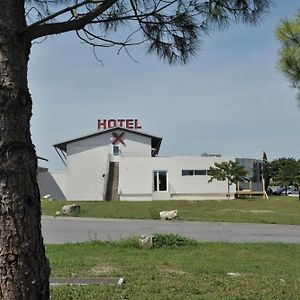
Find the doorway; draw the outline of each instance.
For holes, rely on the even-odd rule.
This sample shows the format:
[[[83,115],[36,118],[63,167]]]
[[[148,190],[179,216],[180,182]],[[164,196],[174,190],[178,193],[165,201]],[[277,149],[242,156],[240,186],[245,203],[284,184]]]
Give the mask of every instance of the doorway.
[[[153,188],[154,192],[163,192],[168,191],[168,184],[167,171],[154,171],[153,174]]]

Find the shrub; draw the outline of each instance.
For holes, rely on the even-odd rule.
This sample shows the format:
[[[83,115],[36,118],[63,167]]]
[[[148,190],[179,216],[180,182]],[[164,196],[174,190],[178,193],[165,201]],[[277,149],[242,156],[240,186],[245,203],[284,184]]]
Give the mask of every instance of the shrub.
[[[175,248],[183,246],[194,245],[198,244],[197,243],[195,240],[180,236],[176,234],[154,234],[153,239],[153,248],[167,248],[165,247]]]

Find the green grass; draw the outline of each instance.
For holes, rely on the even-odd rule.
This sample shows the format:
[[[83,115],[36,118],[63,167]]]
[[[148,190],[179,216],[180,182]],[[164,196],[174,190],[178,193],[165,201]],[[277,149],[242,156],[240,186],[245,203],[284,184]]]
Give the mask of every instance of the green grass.
[[[42,211],[44,215],[54,215],[56,211],[61,209],[64,204],[78,203],[81,207],[80,217],[111,218],[148,219],[159,219],[159,211],[177,209],[179,210],[181,220],[200,221],[227,222],[260,223],[289,224],[300,224],[300,203],[297,197],[289,197],[281,196],[279,197],[271,197],[269,200],[260,198],[252,199],[230,200],[187,201],[180,201],[176,200],[166,201],[155,201],[137,202],[115,201],[111,202],[95,201],[74,201],[74,202],[42,200]]]
[[[87,299],[134,299],[138,300],[149,299],[259,299],[299,299],[300,291],[300,245],[282,244],[241,244],[219,243],[193,243],[180,247],[172,248],[172,247],[149,249],[141,249],[137,244],[135,239],[124,241],[107,243],[94,241],[81,244],[47,245],[46,249],[52,268],[52,276],[69,276],[73,277],[88,276],[111,276],[124,277],[124,284],[120,287],[113,286],[59,287],[52,287],[51,291],[52,299],[78,299],[82,300]],[[240,276],[231,276],[227,273],[238,273]]]

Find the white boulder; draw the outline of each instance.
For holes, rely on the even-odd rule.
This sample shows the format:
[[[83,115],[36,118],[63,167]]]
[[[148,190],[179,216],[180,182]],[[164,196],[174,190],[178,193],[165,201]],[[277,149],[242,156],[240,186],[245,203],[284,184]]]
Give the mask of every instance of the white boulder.
[[[76,204],[69,204],[71,205],[66,205],[62,207],[61,211],[61,215],[69,215],[75,213],[75,214],[78,213],[79,215],[80,211],[80,205]]]
[[[163,220],[171,220],[175,218],[179,217],[179,215],[178,210],[173,210],[169,211],[161,211],[160,214],[160,219]]]
[[[139,238],[139,245],[142,247],[146,247],[147,249],[147,247],[151,248],[153,245],[153,237],[148,235],[141,235]]]

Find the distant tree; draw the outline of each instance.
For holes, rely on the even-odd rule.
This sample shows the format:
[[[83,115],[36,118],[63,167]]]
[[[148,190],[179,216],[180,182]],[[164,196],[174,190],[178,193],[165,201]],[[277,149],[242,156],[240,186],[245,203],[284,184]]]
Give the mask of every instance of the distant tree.
[[[292,86],[298,90],[297,98],[300,103],[300,11],[296,14],[295,18],[290,20],[286,19],[282,20],[279,26],[276,31],[276,35],[278,39],[281,43],[281,49],[279,53],[278,68],[285,76]]]
[[[270,0],[192,0],[188,1],[172,0],[0,0],[0,138],[0,192],[1,204],[0,227],[0,259],[1,263],[0,292],[0,299],[18,299],[43,300],[49,298],[49,279],[50,269],[46,258],[41,231],[41,217],[40,196],[36,178],[37,164],[36,152],[30,135],[30,120],[32,113],[32,101],[28,86],[27,71],[32,43],[38,44],[47,37],[73,31],[78,38],[93,47],[118,47],[119,51],[128,51],[129,46],[146,45],[146,51],[154,54],[170,63],[180,62],[184,63],[197,52],[201,35],[216,29],[225,29],[231,24],[239,21],[250,24],[256,24],[270,4]]]
[[[264,151],[263,153],[263,157],[262,170],[263,179],[265,180],[265,188],[266,190],[269,186],[270,180],[270,176],[269,165],[267,155]]]
[[[282,185],[287,187],[288,186],[295,185],[296,182],[297,184],[298,168],[298,163],[296,160],[292,159],[288,160],[287,160],[285,164],[280,167],[277,174],[276,175],[275,180]]]
[[[273,184],[284,186],[287,189],[288,186],[294,186],[298,188],[300,183],[300,160],[297,161],[296,159],[292,158],[286,158],[282,158],[276,159],[270,162],[269,163],[269,171]]]
[[[226,162],[216,163],[213,164],[215,165],[208,170],[208,175],[211,176],[211,177],[208,182],[212,182],[213,180],[222,181],[227,181],[227,197],[230,198],[230,187],[232,184],[236,184],[239,182],[245,181],[247,179],[246,177],[248,173],[244,166],[241,165],[236,162],[230,160],[230,161]]]
[[[290,158],[280,157],[282,158],[275,159],[269,162],[268,163],[269,173],[271,180],[272,178],[272,183],[277,185],[280,184],[278,174],[279,174],[279,170],[286,165],[293,165],[297,163],[297,162],[294,158]]]

